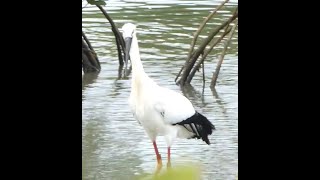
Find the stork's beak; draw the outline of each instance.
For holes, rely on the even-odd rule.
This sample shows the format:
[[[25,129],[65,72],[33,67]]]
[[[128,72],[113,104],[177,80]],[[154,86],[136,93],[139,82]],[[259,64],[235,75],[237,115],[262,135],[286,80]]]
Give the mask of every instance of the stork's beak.
[[[125,60],[125,71],[127,71],[128,59],[129,61],[130,55],[130,51],[132,39],[133,38],[127,37],[124,39],[125,43],[125,52],[124,56]]]

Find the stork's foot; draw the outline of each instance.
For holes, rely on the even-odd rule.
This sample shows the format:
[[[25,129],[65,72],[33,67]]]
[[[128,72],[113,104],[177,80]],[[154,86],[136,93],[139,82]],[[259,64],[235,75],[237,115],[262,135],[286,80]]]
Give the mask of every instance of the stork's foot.
[[[162,167],[162,163],[161,162],[159,163],[158,161],[155,172],[156,175],[161,171]]]
[[[161,171],[162,167],[162,160],[160,155],[160,153],[158,157],[157,155],[157,164],[155,172],[155,174],[157,174]]]
[[[171,168],[171,157],[170,159],[171,155],[170,150],[170,145],[167,150],[168,154],[168,160],[167,165],[167,169]]]
[[[171,168],[171,161],[168,161],[167,164],[167,169]]]
[[[162,167],[162,162],[161,155],[159,153],[156,142],[154,139],[153,144],[154,148],[157,159],[157,165],[156,169],[155,174],[158,174],[160,171]]]

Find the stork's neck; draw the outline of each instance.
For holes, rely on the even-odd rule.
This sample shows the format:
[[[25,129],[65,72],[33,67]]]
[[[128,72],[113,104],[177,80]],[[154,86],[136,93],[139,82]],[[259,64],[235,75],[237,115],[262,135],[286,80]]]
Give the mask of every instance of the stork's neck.
[[[139,79],[145,76],[145,74],[142,63],[140,57],[138,41],[136,36],[134,33],[132,40],[130,53],[130,57],[132,65],[132,77],[133,79],[137,78]]]

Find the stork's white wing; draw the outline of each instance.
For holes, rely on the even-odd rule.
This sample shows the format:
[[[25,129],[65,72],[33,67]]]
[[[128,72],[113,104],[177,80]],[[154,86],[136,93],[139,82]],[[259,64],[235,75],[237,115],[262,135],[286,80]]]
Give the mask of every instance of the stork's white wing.
[[[155,101],[154,105],[154,109],[161,114],[165,123],[172,124],[178,123],[184,120],[185,120],[195,114],[195,110],[193,106],[189,100],[184,96],[181,94],[166,88],[160,87],[161,88],[157,88]]]

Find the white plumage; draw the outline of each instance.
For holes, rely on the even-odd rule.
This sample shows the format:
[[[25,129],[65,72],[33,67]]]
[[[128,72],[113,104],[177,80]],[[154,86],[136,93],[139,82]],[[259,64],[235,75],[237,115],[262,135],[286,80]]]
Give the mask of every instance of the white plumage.
[[[135,118],[143,127],[153,143],[158,163],[158,170],[162,165],[161,157],[158,151],[156,143],[156,136],[164,136],[168,147],[168,166],[170,166],[170,148],[176,138],[200,138],[208,144],[210,144],[207,136],[210,135],[215,128],[205,117],[196,111],[190,101],[186,97],[179,93],[163,87],[161,87],[150,78],[148,76],[144,71],[140,57],[138,41],[136,35],[136,26],[130,23],[126,23],[122,28],[123,32],[123,37],[126,43],[125,63],[128,64],[129,54],[132,65],[132,76],[131,93],[129,99],[129,104],[132,112]]]

